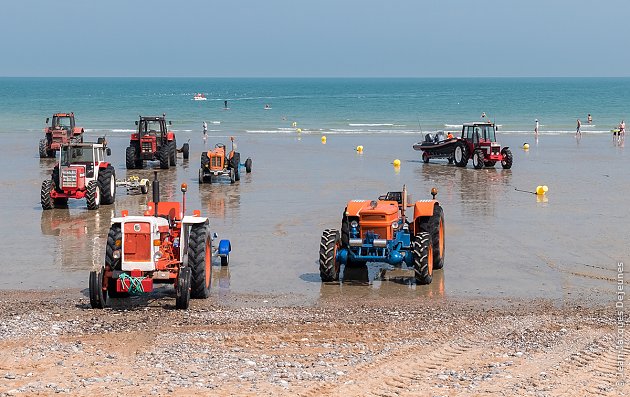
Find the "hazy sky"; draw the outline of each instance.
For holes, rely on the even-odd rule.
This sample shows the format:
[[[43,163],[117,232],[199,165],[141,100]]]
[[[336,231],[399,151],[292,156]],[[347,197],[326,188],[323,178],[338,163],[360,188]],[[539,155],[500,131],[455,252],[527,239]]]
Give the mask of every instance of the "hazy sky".
[[[431,77],[470,76],[630,76],[630,0],[581,1],[577,0],[316,0],[183,0],[175,1],[153,0],[8,0],[2,2],[3,21],[0,25],[0,76],[96,76],[323,77]]]

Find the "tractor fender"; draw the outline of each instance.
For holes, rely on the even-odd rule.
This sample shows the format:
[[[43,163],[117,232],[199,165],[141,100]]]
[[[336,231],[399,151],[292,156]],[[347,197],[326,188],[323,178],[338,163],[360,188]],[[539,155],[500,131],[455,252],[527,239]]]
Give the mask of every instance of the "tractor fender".
[[[418,218],[423,217],[428,217],[433,216],[434,210],[434,205],[439,204],[437,200],[419,200],[414,203],[413,221],[415,222]]]
[[[208,217],[194,216],[187,215],[183,217],[182,222],[183,225],[190,224],[197,224],[204,223],[208,221]]]
[[[98,168],[103,169],[107,168],[110,164],[109,162],[101,162],[100,164],[99,162]]]
[[[354,217],[359,216],[360,211],[370,203],[370,201],[368,200],[353,200],[348,202],[346,211],[346,215],[350,217]]]
[[[218,247],[218,255],[228,255],[231,251],[231,244],[229,240],[223,239],[225,240],[220,240]]]
[[[131,136],[130,141],[135,141],[139,140],[139,134],[137,133],[132,133]]]
[[[167,133],[167,140],[170,141],[174,140],[175,138],[175,134],[173,132],[169,131]]]
[[[503,149],[507,149],[510,147],[506,146],[504,147],[502,147],[501,151],[505,150]]]
[[[78,135],[84,133],[84,129],[81,127],[76,127],[73,129],[73,133],[76,135]]]

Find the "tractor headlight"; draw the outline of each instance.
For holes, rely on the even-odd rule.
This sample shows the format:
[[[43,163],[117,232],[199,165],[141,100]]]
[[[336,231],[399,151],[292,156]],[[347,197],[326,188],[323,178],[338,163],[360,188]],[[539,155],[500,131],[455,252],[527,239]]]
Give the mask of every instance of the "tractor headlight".
[[[119,250],[114,250],[112,253],[113,260],[114,259],[120,259],[121,257],[121,251]]]
[[[391,224],[393,225],[391,225],[394,230],[397,230],[399,226],[399,225],[398,221],[396,221]]]
[[[155,260],[159,260],[162,256],[162,255],[161,251],[157,251],[154,255]]]
[[[358,227],[358,222],[356,220],[352,220],[350,223],[350,225],[353,229],[354,228]]]

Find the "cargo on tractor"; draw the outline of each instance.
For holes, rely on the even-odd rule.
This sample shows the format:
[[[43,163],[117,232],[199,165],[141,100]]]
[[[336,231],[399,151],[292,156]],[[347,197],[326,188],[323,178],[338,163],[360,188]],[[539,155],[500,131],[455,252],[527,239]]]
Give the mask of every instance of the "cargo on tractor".
[[[167,169],[171,166],[175,166],[177,157],[176,137],[174,133],[168,130],[165,113],[161,116],[140,116],[139,121],[135,122],[137,128],[137,132],[131,134],[130,143],[126,150],[126,169],[140,169],[144,168],[144,160],[148,161],[159,160],[161,169]],[[180,150],[183,154],[184,159],[189,159],[189,144],[186,142]],[[168,125],[173,125],[169,120]]]
[[[513,156],[511,150],[507,147],[501,148],[500,144],[496,142],[496,127],[494,123],[488,122],[475,122],[463,124],[461,137],[457,139],[453,149],[453,159],[457,167],[465,167],[470,159],[472,159],[474,168],[479,169],[485,167],[492,167],[499,161],[504,169],[510,169],[513,163]]]
[[[246,173],[251,173],[252,169],[252,159],[248,157],[244,163],[240,163],[240,153],[235,151],[237,146],[234,142],[234,137],[230,137],[231,145],[231,151],[227,153],[225,145],[221,143],[217,143],[213,149],[201,153],[201,166],[199,172],[199,183],[202,184],[205,182],[212,183],[212,178],[229,177],[230,183],[234,183],[240,180],[240,168],[245,168]]]
[[[90,272],[89,281],[90,304],[92,308],[104,308],[109,298],[125,298],[131,295],[151,292],[156,284],[169,284],[174,286],[176,294],[176,309],[188,309],[190,298],[208,298],[210,293],[213,249],[213,242],[217,235],[211,234],[208,218],[201,216],[199,210],[193,211],[193,215],[186,215],[185,200],[187,188],[185,183],[180,186],[183,194],[182,202],[161,202],[159,196],[159,182],[156,174],[152,184],[153,198],[143,216],[129,215],[125,209],[120,216],[112,219],[107,241],[104,263],[99,270]],[[221,259],[221,266],[228,266],[231,245],[229,240],[221,240],[215,252]]]
[[[339,279],[341,265],[347,267],[364,265],[368,262],[381,262],[396,266],[404,265],[414,270],[416,284],[428,284],[432,282],[434,270],[440,269],[444,266],[445,241],[444,212],[436,198],[437,189],[433,188],[431,192],[433,198],[429,200],[421,200],[409,204],[405,185],[401,191],[389,192],[375,200],[353,200],[348,203],[342,215],[341,231],[334,229],[327,229],[322,233],[319,255],[319,268],[322,281],[335,281]]]
[[[58,161],[53,170],[51,179],[44,180],[41,187],[41,204],[43,209],[47,210],[57,207],[66,207],[69,199],[86,199],[87,209],[94,210],[99,208],[101,204],[114,204],[116,192],[115,170],[113,166],[105,160],[105,156],[111,155],[111,151],[104,138],[99,138],[98,143],[69,143],[62,145],[59,152]]]
[[[48,126],[50,118],[46,118],[46,128],[44,128],[45,136],[39,142],[39,158],[50,158],[55,157],[55,152],[59,150],[62,145],[70,143],[79,143],[83,142],[83,137],[84,129],[75,125],[74,113],[57,113],[52,115],[52,124]]]

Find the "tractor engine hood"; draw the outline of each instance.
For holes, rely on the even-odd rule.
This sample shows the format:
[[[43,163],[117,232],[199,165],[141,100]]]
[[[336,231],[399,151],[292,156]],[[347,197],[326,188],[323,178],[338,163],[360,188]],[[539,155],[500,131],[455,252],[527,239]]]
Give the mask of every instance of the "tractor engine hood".
[[[160,240],[160,229],[168,229],[169,225],[168,220],[162,217],[140,216],[129,216],[123,218],[121,223],[122,235],[122,250],[121,254],[122,266],[123,271],[139,270],[144,271],[152,271],[156,269],[156,263],[159,258],[155,255],[159,252],[160,247],[153,244],[154,240]]]
[[[367,232],[371,231],[377,235],[379,239],[383,239],[392,240],[394,235],[394,230],[392,224],[399,222],[399,204],[395,201],[375,201],[375,202],[364,200],[366,201],[352,201],[348,203],[347,212],[347,217],[358,217],[361,238],[364,239]]]

